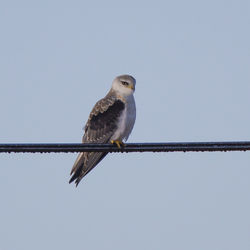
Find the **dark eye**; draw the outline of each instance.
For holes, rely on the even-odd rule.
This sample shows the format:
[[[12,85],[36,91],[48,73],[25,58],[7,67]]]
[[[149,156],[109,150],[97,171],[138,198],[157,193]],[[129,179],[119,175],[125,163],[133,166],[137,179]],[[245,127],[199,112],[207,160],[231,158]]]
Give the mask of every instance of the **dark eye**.
[[[125,86],[128,86],[129,84],[127,82],[123,81],[120,82]]]

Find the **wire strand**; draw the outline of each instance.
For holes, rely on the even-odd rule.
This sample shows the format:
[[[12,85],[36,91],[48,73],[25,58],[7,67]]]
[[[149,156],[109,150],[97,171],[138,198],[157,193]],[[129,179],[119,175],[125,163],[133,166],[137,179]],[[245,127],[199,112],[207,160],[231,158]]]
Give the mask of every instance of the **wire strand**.
[[[112,144],[100,144],[66,143],[25,143],[20,144],[14,143],[0,144],[0,153],[64,153],[87,152],[124,152],[128,153],[133,152],[207,152],[246,151],[250,151],[250,141],[233,141],[229,142],[179,142],[157,143],[129,143],[124,145],[126,146],[119,148]]]

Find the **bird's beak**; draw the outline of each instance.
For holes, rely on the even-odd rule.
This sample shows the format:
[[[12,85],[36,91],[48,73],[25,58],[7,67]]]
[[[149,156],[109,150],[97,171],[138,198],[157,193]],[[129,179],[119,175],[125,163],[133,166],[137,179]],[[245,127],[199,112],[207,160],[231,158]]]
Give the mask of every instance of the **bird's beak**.
[[[133,85],[132,85],[129,85],[128,88],[132,89],[134,92],[135,88]]]

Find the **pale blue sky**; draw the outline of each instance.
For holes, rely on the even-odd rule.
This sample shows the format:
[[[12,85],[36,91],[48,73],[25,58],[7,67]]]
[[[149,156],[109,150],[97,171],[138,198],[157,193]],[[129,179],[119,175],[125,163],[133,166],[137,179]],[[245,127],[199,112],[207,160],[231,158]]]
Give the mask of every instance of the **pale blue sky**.
[[[85,1],[44,1],[39,3],[32,1],[1,1],[0,6],[0,52],[1,84],[0,99],[1,113],[0,132],[1,142],[81,142],[82,129],[95,102],[106,94],[114,77],[120,74],[132,74],[137,80],[136,92],[137,120],[128,142],[209,141],[250,140],[250,31],[250,1],[185,1],[181,0],[156,2],[124,1],[89,2]],[[250,250],[250,152],[233,152],[229,153],[149,153],[109,154],[76,188],[68,183],[70,170],[77,154],[0,154],[1,173],[0,190],[1,203],[0,214],[0,250],[86,249],[91,250],[102,249],[109,250],[116,249],[227,250]]]

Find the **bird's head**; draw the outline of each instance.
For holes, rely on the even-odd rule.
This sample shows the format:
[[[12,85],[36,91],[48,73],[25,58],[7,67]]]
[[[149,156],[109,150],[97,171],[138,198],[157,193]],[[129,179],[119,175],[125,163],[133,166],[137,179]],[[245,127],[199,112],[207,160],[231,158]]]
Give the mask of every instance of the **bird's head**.
[[[136,79],[129,75],[122,75],[115,78],[112,84],[112,89],[116,92],[123,96],[128,96],[132,94],[133,94],[134,90],[135,92]]]

